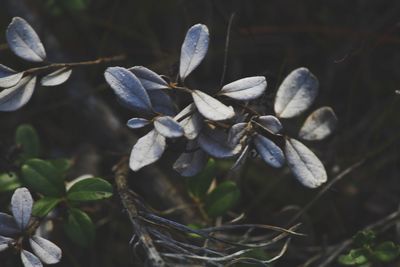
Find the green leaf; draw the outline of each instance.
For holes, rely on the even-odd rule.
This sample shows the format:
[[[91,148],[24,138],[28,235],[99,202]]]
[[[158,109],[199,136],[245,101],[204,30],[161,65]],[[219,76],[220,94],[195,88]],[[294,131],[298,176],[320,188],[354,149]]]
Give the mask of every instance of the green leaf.
[[[65,187],[63,179],[58,171],[50,162],[38,159],[29,159],[22,167],[22,174],[24,183],[31,189],[46,196],[50,196],[57,197],[65,195]]]
[[[95,227],[92,221],[88,215],[84,212],[78,209],[73,208],[69,210],[69,214],[66,222],[64,225],[64,230],[66,234],[70,239],[74,243],[82,247],[86,247],[90,246],[93,242],[95,237]]]
[[[212,217],[215,217],[223,215],[235,205],[239,199],[240,195],[240,191],[235,183],[230,181],[227,181],[222,183],[212,191],[209,195],[206,196],[205,203],[205,208],[208,215]]]
[[[213,159],[209,159],[207,165],[203,171],[197,175],[193,177],[188,177],[187,180],[187,186],[189,191],[191,195],[199,199],[203,199],[207,192],[212,182],[216,175],[217,170],[215,161]]]
[[[382,262],[389,262],[393,260],[399,256],[400,255],[400,251],[399,246],[398,246],[392,242],[388,241],[387,241],[377,245],[374,249],[374,253],[373,251],[374,258]]]
[[[368,251],[365,250],[367,249],[362,248],[360,249],[354,249],[350,251],[347,255],[343,255],[339,256],[338,261],[340,264],[349,266],[353,266],[365,264],[369,262],[368,257],[367,258]]]
[[[60,159],[56,159],[48,160],[60,173],[60,174],[64,175],[71,167],[72,166],[72,162],[70,159],[66,159],[62,158]]]
[[[1,174],[0,175],[0,192],[12,191],[16,189],[17,188],[21,187],[21,184],[19,180],[17,175],[14,173],[3,173]]]
[[[358,232],[354,237],[353,235],[353,240],[354,244],[358,247],[361,247],[365,245],[371,245],[376,237],[375,233],[371,230],[366,230]]]
[[[76,183],[68,190],[67,194],[67,198],[72,201],[91,201],[103,199],[108,198],[112,196],[112,185],[105,180],[100,178],[87,178]]]
[[[22,148],[22,152],[20,156],[21,161],[23,162],[29,159],[39,157],[40,153],[40,143],[39,138],[36,131],[35,130],[32,126],[27,124],[23,124],[18,127],[16,131],[15,140],[16,144],[20,145]]]
[[[52,197],[44,197],[35,202],[33,206],[32,214],[35,216],[40,217],[44,217],[54,209],[57,205],[57,204],[61,202],[61,199]]]

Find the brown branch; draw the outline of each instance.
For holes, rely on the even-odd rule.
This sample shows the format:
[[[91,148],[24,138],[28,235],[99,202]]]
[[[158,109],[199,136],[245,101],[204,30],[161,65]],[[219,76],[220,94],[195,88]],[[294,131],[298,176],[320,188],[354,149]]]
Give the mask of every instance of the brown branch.
[[[115,176],[115,181],[116,187],[122,203],[128,214],[129,219],[133,227],[135,234],[139,239],[145,251],[149,261],[150,266],[158,267],[159,266],[167,266],[157,250],[149,233],[148,232],[146,227],[142,225],[142,224],[138,217],[138,209],[129,188],[127,181],[127,177],[129,172],[128,160],[125,156],[114,168]]]

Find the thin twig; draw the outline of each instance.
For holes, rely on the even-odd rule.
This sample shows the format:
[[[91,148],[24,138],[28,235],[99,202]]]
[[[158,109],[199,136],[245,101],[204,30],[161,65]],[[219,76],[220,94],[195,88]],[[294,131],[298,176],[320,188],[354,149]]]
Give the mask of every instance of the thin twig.
[[[228,24],[227,32],[226,37],[224,52],[224,57],[223,66],[220,83],[220,87],[222,87],[223,83],[224,83],[226,74],[227,66],[228,55],[230,38],[231,29],[235,15],[235,12],[233,12],[230,17]]]

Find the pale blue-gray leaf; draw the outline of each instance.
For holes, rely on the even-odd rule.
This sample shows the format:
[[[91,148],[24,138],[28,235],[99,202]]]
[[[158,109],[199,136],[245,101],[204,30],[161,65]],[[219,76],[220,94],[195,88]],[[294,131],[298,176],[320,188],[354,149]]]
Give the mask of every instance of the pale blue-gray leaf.
[[[35,254],[43,263],[48,264],[54,264],[58,263],[61,259],[62,255],[62,252],[60,248],[56,245],[50,241],[39,236],[32,236],[29,240],[32,249]]]
[[[133,73],[126,69],[121,67],[110,67],[106,69],[104,75],[106,80],[117,96],[125,103],[133,108],[139,109],[144,111],[151,112],[152,110],[152,105],[149,96],[137,77]]]
[[[3,236],[11,237],[16,235],[16,234],[20,233],[20,230],[13,217],[12,216],[5,213],[1,213],[0,211],[0,235]]]
[[[135,74],[138,79],[139,79],[143,86],[146,90],[157,90],[170,88],[167,82],[159,75],[151,70],[145,67],[141,66],[135,66],[129,69],[129,70]]]
[[[15,220],[20,230],[24,230],[30,221],[33,203],[33,200],[31,195],[28,189],[23,187],[15,190],[11,200],[11,210]]]
[[[24,266],[25,267],[43,267],[42,263],[41,262],[38,257],[35,256],[35,255],[28,251],[24,250],[22,250],[21,253],[21,259]]]
[[[185,177],[189,177],[194,176],[201,172],[204,168],[207,163],[208,159],[207,155],[204,151],[197,147],[197,142],[189,142],[186,149],[190,150],[197,149],[192,152],[186,152],[181,154],[178,158],[173,165],[174,170],[175,170],[181,175]]]
[[[36,83],[36,76],[28,76],[21,79],[15,86],[5,89],[0,92],[0,111],[14,111],[20,108],[26,104],[30,99],[34,91]]]
[[[202,115],[208,119],[215,121],[219,121],[229,119],[235,116],[234,110],[230,105],[229,107],[225,105],[216,99],[210,96],[209,95],[198,90],[193,90],[192,95],[195,104],[197,108]]]
[[[133,129],[136,129],[141,128],[149,124],[150,122],[149,120],[142,118],[133,118],[129,120],[128,119],[127,126]]]
[[[332,108],[328,107],[322,107],[310,114],[301,128],[299,133],[299,137],[305,140],[313,141],[316,140],[321,140],[329,136],[333,132],[336,127],[337,123],[337,118]]]
[[[67,81],[69,78],[72,72],[72,69],[68,68],[62,68],[60,69],[55,71],[45,76],[41,79],[41,85],[46,86],[56,86],[61,84]]]
[[[210,155],[217,158],[226,158],[233,157],[241,151],[241,144],[233,146],[227,142],[228,138],[226,133],[222,130],[217,128],[213,130],[206,127],[200,134],[198,138],[198,142],[201,148]]]
[[[196,24],[189,29],[182,45],[181,52],[179,73],[182,80],[184,80],[201,62],[204,58],[207,52],[209,43],[209,32],[207,26],[200,24]]]
[[[130,157],[130,167],[133,171],[137,171],[143,167],[151,164],[157,161],[162,155],[166,147],[166,142],[165,137],[161,135],[156,131],[152,130],[147,134],[139,139],[132,149]]]
[[[180,124],[171,117],[167,116],[162,116],[155,118],[154,123],[155,130],[159,133],[165,137],[170,138],[174,138],[181,137],[184,133],[184,131]]]
[[[244,122],[240,122],[242,123],[237,123],[232,126],[229,130],[228,137],[228,143],[232,145],[233,146],[239,144],[240,142],[245,136],[247,129],[248,124]]]
[[[179,120],[180,125],[183,127],[185,136],[187,139],[192,140],[196,139],[200,132],[203,126],[203,120],[202,116],[198,112],[194,103],[192,103],[183,109],[180,113],[176,115],[174,119],[178,121]]]
[[[283,152],[279,146],[278,146],[273,142],[269,139],[259,134],[255,134],[254,138],[253,136],[253,141],[255,146],[258,153],[265,162],[269,165],[275,168],[277,168],[282,167],[285,161],[285,158]]]
[[[228,84],[224,86],[219,93],[233,99],[246,101],[248,100],[252,100],[257,98],[263,94],[266,88],[267,84],[265,77],[261,76],[257,76],[253,77],[249,77],[238,80]]]
[[[149,90],[147,92],[150,98],[153,108],[154,111],[164,115],[173,116],[176,114],[176,109],[172,100],[170,96],[166,93],[160,90]]]
[[[0,252],[4,251],[4,250],[8,249],[9,245],[12,243],[13,239],[2,236],[0,236]]]
[[[0,87],[2,88],[6,88],[14,86],[22,79],[24,73],[22,72],[18,73],[4,65],[0,64]]]
[[[294,139],[287,139],[285,147],[285,153],[289,167],[297,179],[305,186],[311,188],[315,188],[319,186],[327,181],[327,175],[325,169],[323,165],[316,155],[308,148],[300,142]]]
[[[318,93],[318,89],[319,83],[317,78],[306,68],[298,68],[290,73],[284,80],[280,86],[276,95],[274,108],[276,113],[278,117],[283,118],[291,118],[301,114],[303,112],[308,108],[309,108],[315,99]]]
[[[257,124],[263,128],[264,129],[273,134],[277,134],[281,132],[282,128],[283,128],[281,123],[277,117],[270,115],[264,115],[266,116],[261,116],[257,118]]]
[[[36,62],[40,62],[44,61],[46,57],[46,53],[44,47],[39,38],[37,34],[31,26],[23,19],[19,17],[14,17],[8,27],[6,33],[6,38],[10,49],[18,56],[28,61]]]

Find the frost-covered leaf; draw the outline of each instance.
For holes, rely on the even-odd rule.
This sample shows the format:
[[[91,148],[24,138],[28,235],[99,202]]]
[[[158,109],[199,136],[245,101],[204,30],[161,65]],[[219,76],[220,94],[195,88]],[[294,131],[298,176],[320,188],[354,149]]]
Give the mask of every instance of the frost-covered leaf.
[[[28,189],[26,188],[20,188],[16,189],[12,197],[11,202],[11,210],[15,220],[20,230],[24,230],[30,221],[33,203],[33,200],[31,195]]]
[[[174,138],[181,137],[184,133],[184,131],[180,124],[171,117],[167,116],[161,116],[155,118],[154,123],[155,130],[160,134],[168,138]]]
[[[35,255],[28,251],[24,250],[22,250],[21,253],[21,259],[24,266],[25,267],[43,267],[42,263],[41,262],[38,257],[35,256]]]
[[[201,62],[204,58],[206,54],[208,49],[209,39],[209,33],[208,29],[205,25],[201,24],[196,24],[189,29],[187,33],[181,48],[180,67],[179,71],[181,79],[184,80]]]
[[[192,91],[192,96],[194,100],[196,106],[199,111],[202,115],[208,119],[216,121],[224,120],[229,119],[235,116],[235,112],[231,106],[228,107],[216,99],[210,96],[209,95],[198,90]]]
[[[201,148],[210,155],[217,158],[226,158],[235,156],[236,154],[240,152],[241,148],[240,144],[233,146],[228,143],[228,137],[226,133],[222,130],[217,128],[213,130],[211,129],[204,129],[201,133],[198,138],[198,142]]]
[[[14,86],[22,79],[24,73],[22,72],[18,73],[4,65],[0,64],[0,87],[2,88],[6,88]]]
[[[281,123],[277,117],[270,115],[265,115],[267,116],[262,116],[258,117],[257,121],[259,126],[260,126],[264,129],[273,134],[278,134],[282,129],[283,128]]]
[[[122,101],[127,105],[131,107],[149,112],[152,110],[152,105],[149,96],[139,80],[133,73],[126,69],[121,67],[110,67],[106,69],[104,75],[106,80],[110,86],[114,91],[121,101]]]
[[[147,91],[151,101],[153,108],[154,111],[161,114],[171,116],[175,116],[176,112],[176,109],[172,100],[170,96],[166,93],[160,90],[149,90],[151,91]]]
[[[141,128],[149,124],[150,122],[149,120],[142,118],[133,118],[129,120],[128,119],[127,126],[130,128],[134,129]]]
[[[33,251],[43,263],[48,264],[53,264],[57,263],[61,260],[62,254],[62,252],[60,248],[56,245],[50,241],[41,237],[37,236],[32,236],[29,240],[29,242]]]
[[[318,93],[318,89],[319,83],[317,78],[306,68],[298,68],[290,73],[284,80],[280,86],[276,95],[274,108],[276,113],[278,117],[283,118],[291,118],[299,115],[311,106]]]
[[[3,236],[11,237],[21,232],[13,217],[10,215],[3,213],[0,212],[0,235]]]
[[[0,111],[14,111],[20,108],[26,104],[30,99],[34,91],[36,82],[36,76],[28,76],[21,79],[15,86],[5,89],[0,92]]]
[[[299,133],[299,137],[305,140],[313,141],[314,140],[321,140],[327,137],[333,132],[336,127],[337,123],[337,118],[333,110],[329,107],[322,107],[310,114],[301,128]]]
[[[325,169],[323,165],[316,155],[308,148],[300,142],[294,139],[287,139],[285,147],[285,153],[288,164],[289,167],[297,179],[306,187],[315,188],[319,186],[327,181],[327,175]]]
[[[152,130],[147,134],[139,139],[132,149],[130,157],[130,167],[133,171],[137,171],[143,167],[151,164],[157,161],[162,155],[166,147],[166,142],[165,137],[159,134],[156,130]]]
[[[196,109],[194,102],[186,107],[177,115],[173,118],[178,121],[182,118],[184,118],[179,122],[182,127],[183,127],[184,131],[185,137],[190,140],[194,140],[199,134],[203,126],[203,119],[202,117]]]
[[[133,72],[140,81],[145,89],[148,90],[154,90],[165,89],[169,88],[168,84],[161,76],[149,69],[145,67],[141,66],[136,66],[128,69],[132,72]]]
[[[273,142],[269,139],[257,133],[254,137],[253,141],[257,151],[263,160],[269,165],[276,168],[282,167],[285,161],[284,155],[283,152],[279,146],[278,146]]]
[[[195,151],[182,153],[178,158],[173,165],[174,170],[175,170],[181,175],[187,177],[195,176],[196,175],[203,170],[207,162],[208,158],[207,154],[202,150],[198,148],[196,150],[197,142],[189,142],[186,148],[190,150],[192,149],[196,149]]]
[[[242,101],[252,100],[257,98],[263,94],[266,88],[267,84],[265,77],[261,76],[256,76],[254,77],[249,77],[238,80],[233,82],[226,85],[221,89],[220,94],[224,95],[231,98],[238,100],[244,100]]]
[[[243,123],[238,123],[233,125],[229,130],[228,137],[228,143],[232,145],[233,146],[239,144],[242,139],[246,133],[247,127],[247,123],[241,122]]]
[[[2,236],[0,236],[0,252],[4,251],[4,250],[8,249],[9,245],[13,240],[13,239]]]
[[[69,78],[72,72],[72,69],[68,68],[65,67],[55,71],[45,76],[41,79],[41,85],[46,86],[56,86],[61,84],[67,81]]]
[[[44,61],[46,57],[46,53],[44,47],[39,38],[37,34],[31,26],[23,19],[19,17],[14,17],[8,27],[6,33],[6,38],[10,49],[18,56],[28,61],[36,62],[40,62]]]

